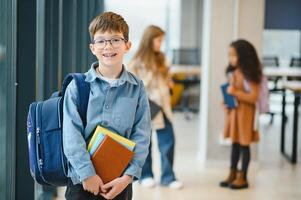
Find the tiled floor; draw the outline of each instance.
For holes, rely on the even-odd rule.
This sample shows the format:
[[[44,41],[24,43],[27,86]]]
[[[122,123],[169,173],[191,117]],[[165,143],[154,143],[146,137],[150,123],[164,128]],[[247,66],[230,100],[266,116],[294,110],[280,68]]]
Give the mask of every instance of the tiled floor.
[[[151,189],[143,188],[138,184],[134,184],[134,200],[180,200],[184,199],[189,200],[256,200],[301,200],[301,165],[298,164],[294,166],[288,163],[280,154],[279,146],[280,130],[280,117],[276,116],[273,125],[269,126],[266,118],[262,118],[262,128],[263,132],[261,141],[258,150],[259,154],[258,161],[252,163],[250,169],[249,180],[251,185],[249,189],[241,191],[234,191],[227,189],[220,188],[218,185],[219,181],[224,178],[227,172],[226,166],[228,166],[228,162],[216,162],[208,163],[206,167],[202,167],[197,158],[198,124],[199,121],[198,116],[192,116],[191,121],[186,121],[183,114],[175,113],[175,125],[177,145],[176,146],[175,170],[178,178],[185,183],[185,188],[177,191],[166,188],[158,187]],[[154,161],[155,165],[154,170],[158,180],[159,164],[157,150],[155,147]],[[63,189],[60,189],[61,197],[57,199],[63,199]],[[189,132],[190,137],[186,137],[183,133]]]

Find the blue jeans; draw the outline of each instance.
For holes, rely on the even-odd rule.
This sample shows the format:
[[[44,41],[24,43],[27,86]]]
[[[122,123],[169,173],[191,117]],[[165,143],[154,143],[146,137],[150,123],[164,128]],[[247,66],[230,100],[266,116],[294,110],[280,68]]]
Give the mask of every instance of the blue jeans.
[[[54,199],[57,195],[57,188],[53,186],[43,186],[37,183],[35,183],[35,194],[36,198],[34,199],[39,200],[50,200]]]
[[[161,185],[167,185],[172,182],[176,180],[175,175],[173,169],[174,153],[175,139],[174,134],[173,127],[170,121],[165,117],[164,118],[165,124],[165,128],[157,130],[157,134],[159,150],[161,155]],[[149,148],[149,153],[147,157],[144,165],[142,169],[142,171],[141,180],[145,178],[153,178],[152,163],[152,155],[151,150],[152,146],[151,142]]]

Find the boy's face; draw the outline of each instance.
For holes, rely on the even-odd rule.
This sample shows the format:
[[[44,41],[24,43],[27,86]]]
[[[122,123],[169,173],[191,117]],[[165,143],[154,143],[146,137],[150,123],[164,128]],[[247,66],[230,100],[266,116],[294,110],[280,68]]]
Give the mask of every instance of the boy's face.
[[[131,43],[125,40],[123,34],[120,32],[110,32],[106,31],[106,32],[97,31],[94,36],[94,41],[91,45],[90,43],[90,48],[93,54],[97,57],[99,61],[102,66],[114,68],[123,66],[122,65],[123,57],[125,53],[126,53],[130,50],[131,44]]]

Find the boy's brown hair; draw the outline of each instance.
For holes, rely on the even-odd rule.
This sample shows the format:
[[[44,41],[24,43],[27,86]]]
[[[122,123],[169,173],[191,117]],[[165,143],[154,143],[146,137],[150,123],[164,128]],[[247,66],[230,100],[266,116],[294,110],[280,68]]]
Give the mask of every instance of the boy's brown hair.
[[[128,41],[129,39],[129,29],[128,25],[122,16],[112,12],[104,12],[96,17],[92,20],[89,26],[89,30],[91,41],[93,41],[95,33],[100,30],[101,32],[112,31],[117,32],[121,32],[123,35],[125,40]]]

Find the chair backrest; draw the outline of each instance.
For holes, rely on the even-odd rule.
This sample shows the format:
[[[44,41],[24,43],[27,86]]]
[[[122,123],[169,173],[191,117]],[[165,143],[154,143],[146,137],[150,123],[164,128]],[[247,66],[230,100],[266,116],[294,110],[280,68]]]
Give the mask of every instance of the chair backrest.
[[[262,60],[262,63],[264,67],[279,67],[279,58],[276,56],[264,56]]]
[[[290,63],[290,67],[301,67],[301,58],[299,57],[300,58],[296,57],[292,57]]]
[[[178,49],[173,49],[172,52],[172,63],[175,64],[179,64],[196,65],[200,65],[200,50],[197,48],[182,48]]]

